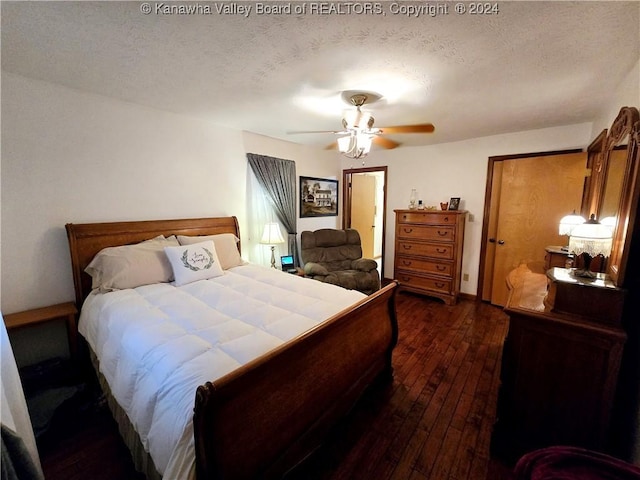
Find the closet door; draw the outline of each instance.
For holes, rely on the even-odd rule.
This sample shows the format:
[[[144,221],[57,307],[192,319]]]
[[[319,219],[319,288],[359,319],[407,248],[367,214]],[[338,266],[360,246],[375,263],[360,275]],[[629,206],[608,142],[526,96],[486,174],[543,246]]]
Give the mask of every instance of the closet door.
[[[496,218],[490,219],[490,226],[493,222],[495,235],[490,234],[487,254],[493,253],[493,258],[487,259],[487,265],[491,265],[493,272],[490,279],[491,303],[500,306],[505,306],[508,294],[506,278],[510,271],[524,263],[534,272],[544,273],[545,246],[558,246],[567,245],[568,237],[558,235],[558,224],[561,218],[574,210],[580,212],[585,175],[586,153],[576,153],[512,159],[502,161],[501,172],[498,185],[494,185],[493,192],[500,191],[497,199],[492,195],[492,211]]]
[[[375,258],[374,253],[376,204],[376,178],[372,175],[362,174],[352,175],[351,208],[351,227],[359,232],[361,239],[361,243],[363,254],[363,258],[367,258],[371,259]]]

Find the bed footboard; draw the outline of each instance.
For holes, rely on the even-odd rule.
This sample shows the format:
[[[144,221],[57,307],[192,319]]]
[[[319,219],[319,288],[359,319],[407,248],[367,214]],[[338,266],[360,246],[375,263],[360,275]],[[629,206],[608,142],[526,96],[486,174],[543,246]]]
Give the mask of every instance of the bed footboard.
[[[397,325],[394,300],[396,286],[394,282],[293,341],[214,382],[199,386],[196,395],[194,422],[196,453],[196,471],[198,479],[278,478],[303,460],[318,447],[336,421],[347,413],[368,386],[379,376],[392,377],[391,355],[397,341]]]

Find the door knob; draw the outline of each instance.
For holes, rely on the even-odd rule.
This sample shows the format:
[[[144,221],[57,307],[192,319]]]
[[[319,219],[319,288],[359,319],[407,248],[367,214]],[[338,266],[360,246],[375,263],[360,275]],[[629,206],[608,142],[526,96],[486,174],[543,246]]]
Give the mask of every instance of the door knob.
[[[504,240],[499,240],[498,243],[499,245],[503,245],[505,242]]]
[[[489,238],[489,240],[487,240],[491,243],[496,243],[496,239],[494,238]]]

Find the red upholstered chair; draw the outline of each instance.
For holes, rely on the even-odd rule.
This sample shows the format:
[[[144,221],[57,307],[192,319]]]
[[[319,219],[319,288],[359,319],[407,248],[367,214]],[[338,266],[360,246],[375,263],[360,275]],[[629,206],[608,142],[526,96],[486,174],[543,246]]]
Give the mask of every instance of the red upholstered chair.
[[[628,463],[605,454],[575,447],[561,446],[554,446],[530,452],[519,459],[514,469],[514,480],[640,480],[640,467]]]

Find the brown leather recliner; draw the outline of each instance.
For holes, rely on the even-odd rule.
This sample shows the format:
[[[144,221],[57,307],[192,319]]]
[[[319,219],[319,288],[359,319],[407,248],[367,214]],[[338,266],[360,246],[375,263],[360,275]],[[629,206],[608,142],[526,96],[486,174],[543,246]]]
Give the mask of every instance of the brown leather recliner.
[[[338,285],[348,289],[355,289],[368,295],[380,289],[380,277],[377,267],[377,263],[372,259],[362,258],[361,242],[359,233],[353,229],[340,230],[334,229],[321,229],[313,232],[304,230],[301,234],[301,255],[305,276],[327,283]]]

